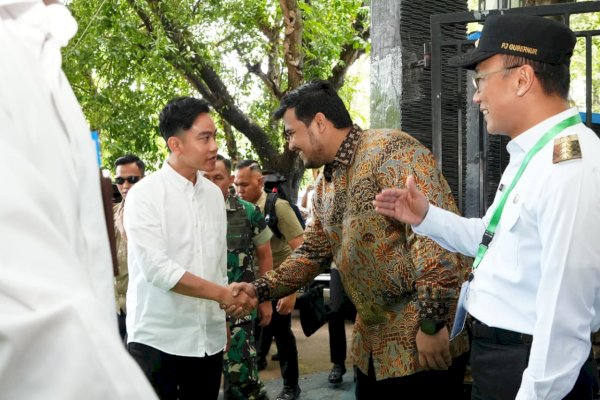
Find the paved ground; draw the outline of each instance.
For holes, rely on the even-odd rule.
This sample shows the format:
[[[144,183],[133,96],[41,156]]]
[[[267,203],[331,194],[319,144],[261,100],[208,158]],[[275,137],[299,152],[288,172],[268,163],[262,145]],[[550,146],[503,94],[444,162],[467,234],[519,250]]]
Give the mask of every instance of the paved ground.
[[[330,384],[327,380],[329,370],[321,372],[316,372],[309,374],[301,375],[299,384],[302,391],[300,397],[301,400],[319,400],[323,399],[338,400],[351,400],[355,399],[354,390],[355,386],[352,377],[352,370],[344,375],[344,380],[341,384],[335,385]],[[266,382],[267,389],[271,400],[275,400],[277,395],[281,390],[282,386],[282,382],[280,378],[271,380]]]
[[[352,367],[350,363],[346,363],[347,372],[344,376],[344,380],[341,384],[333,385],[328,382],[327,377],[332,366],[329,356],[329,338],[327,325],[322,326],[315,334],[307,338],[303,333],[300,326],[296,310],[292,320],[292,329],[296,337],[299,356],[300,379],[299,384],[302,390],[300,400],[319,400],[323,399],[340,400],[346,400],[355,399]],[[269,356],[267,368],[260,373],[267,388],[270,399],[274,400],[283,387],[278,361],[271,361]],[[346,321],[346,339],[349,347],[352,329],[352,322]],[[276,347],[273,342],[271,353],[275,352]],[[223,399],[222,394],[218,399]]]

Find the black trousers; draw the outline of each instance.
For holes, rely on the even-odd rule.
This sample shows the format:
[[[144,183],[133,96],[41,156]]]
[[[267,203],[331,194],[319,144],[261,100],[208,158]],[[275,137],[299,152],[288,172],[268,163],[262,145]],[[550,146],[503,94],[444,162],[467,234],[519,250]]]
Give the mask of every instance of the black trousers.
[[[471,395],[471,400],[514,400],[520,387],[523,373],[527,366],[531,348],[532,336],[487,326],[476,320],[471,320],[469,326],[472,336],[471,355],[470,362],[473,379]],[[592,352],[580,372],[578,378],[573,389],[564,399],[573,400],[592,400],[597,389],[597,383],[596,379],[597,371]]]
[[[172,355],[140,343],[130,342],[128,346],[128,351],[140,366],[142,370],[152,385],[158,396],[162,400],[192,400],[207,399],[214,400],[218,399],[221,380],[223,357],[223,351],[212,356],[198,357],[188,357]]]
[[[329,339],[330,349],[330,361],[334,364],[344,365],[347,352],[346,342],[345,321],[348,317],[352,318],[356,313],[354,306],[346,294],[343,287],[338,270],[333,267],[330,272],[330,281],[329,286],[330,294],[328,320]]]
[[[284,385],[295,387],[298,383],[299,378],[298,355],[295,337],[291,328],[291,315],[281,315],[276,310],[277,300],[272,300],[273,313],[271,322],[268,326],[260,328],[258,357],[262,358],[266,357],[269,351],[273,338],[275,338],[279,360],[280,367]]]
[[[356,385],[355,392],[357,400],[364,400],[394,398],[409,398],[408,393],[415,393],[414,398],[421,400],[464,399],[464,387],[463,383],[468,357],[466,353],[453,359],[451,367],[447,370],[434,370],[424,371],[402,377],[392,378],[376,381],[372,357],[370,361],[368,374],[364,374],[360,369],[356,369]]]

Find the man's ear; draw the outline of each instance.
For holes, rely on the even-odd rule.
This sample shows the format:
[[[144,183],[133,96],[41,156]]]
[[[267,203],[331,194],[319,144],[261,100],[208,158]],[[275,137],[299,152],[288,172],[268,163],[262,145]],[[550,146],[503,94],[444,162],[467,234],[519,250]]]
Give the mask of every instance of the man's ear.
[[[319,112],[317,113],[316,113],[313,119],[316,125],[319,132],[323,132],[325,129],[328,121],[326,117],[323,113]]]
[[[172,136],[167,139],[167,145],[172,153],[177,154],[181,153],[180,152],[180,140],[176,136]]]
[[[525,64],[519,68],[518,73],[518,82],[517,93],[516,91],[517,96],[521,97],[527,93],[531,88],[535,79],[535,71],[531,65]]]
[[[265,177],[261,175],[258,179],[259,183],[260,186],[263,187],[264,187]]]
[[[228,185],[231,186],[233,185],[235,176],[231,174],[229,176],[229,180]]]

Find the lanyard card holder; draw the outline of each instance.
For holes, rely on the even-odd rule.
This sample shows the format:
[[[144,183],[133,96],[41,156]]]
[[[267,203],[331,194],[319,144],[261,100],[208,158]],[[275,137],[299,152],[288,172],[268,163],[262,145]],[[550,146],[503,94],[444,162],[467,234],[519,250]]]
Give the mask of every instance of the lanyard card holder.
[[[464,282],[461,286],[458,302],[454,319],[454,321],[450,335],[450,340],[452,340],[461,333],[464,329],[467,313],[465,306],[466,300],[468,293],[470,282],[470,280]]]

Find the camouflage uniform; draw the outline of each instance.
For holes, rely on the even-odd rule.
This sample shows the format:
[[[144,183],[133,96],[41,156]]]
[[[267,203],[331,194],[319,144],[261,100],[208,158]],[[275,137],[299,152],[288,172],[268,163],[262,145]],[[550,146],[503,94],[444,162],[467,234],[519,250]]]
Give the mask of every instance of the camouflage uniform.
[[[258,207],[231,194],[226,198],[228,224],[227,233],[227,245],[228,253],[227,262],[229,283],[236,282],[252,282],[255,278],[255,246],[269,242],[272,235]],[[239,319],[229,317],[228,321],[231,331],[231,341],[229,351],[224,355],[223,366],[225,399],[247,399],[251,400],[268,399],[266,390],[259,376],[257,366],[257,356],[254,337],[254,322],[258,312],[254,310],[249,316]]]

